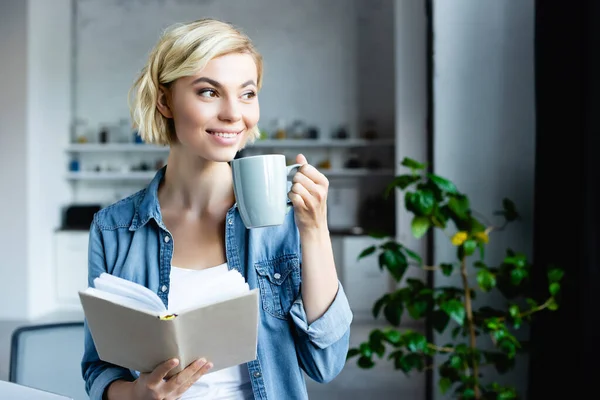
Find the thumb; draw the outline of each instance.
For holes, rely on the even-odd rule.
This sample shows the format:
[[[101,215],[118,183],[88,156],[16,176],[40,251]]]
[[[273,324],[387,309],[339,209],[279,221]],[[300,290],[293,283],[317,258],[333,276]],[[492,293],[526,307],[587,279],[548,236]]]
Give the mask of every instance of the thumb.
[[[296,163],[301,164],[307,164],[308,162],[306,158],[303,154],[298,154],[296,158]]]

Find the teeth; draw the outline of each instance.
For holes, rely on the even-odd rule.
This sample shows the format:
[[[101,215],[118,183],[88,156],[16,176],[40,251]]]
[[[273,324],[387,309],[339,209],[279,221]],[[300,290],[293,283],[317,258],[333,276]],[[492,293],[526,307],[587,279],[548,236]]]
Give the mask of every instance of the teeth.
[[[221,137],[226,138],[233,138],[237,136],[237,134],[235,133],[229,133],[215,132],[211,132],[211,134]]]

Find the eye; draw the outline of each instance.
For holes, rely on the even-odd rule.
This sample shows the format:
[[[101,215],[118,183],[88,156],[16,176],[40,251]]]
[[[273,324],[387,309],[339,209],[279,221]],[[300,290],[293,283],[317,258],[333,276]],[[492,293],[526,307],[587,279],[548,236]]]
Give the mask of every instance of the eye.
[[[214,98],[217,97],[217,92],[213,89],[205,88],[207,89],[202,89],[198,91],[198,95],[202,97],[210,98]]]
[[[255,97],[256,97],[256,93],[252,91],[248,92],[247,92],[242,95],[242,99],[247,100],[251,99]]]

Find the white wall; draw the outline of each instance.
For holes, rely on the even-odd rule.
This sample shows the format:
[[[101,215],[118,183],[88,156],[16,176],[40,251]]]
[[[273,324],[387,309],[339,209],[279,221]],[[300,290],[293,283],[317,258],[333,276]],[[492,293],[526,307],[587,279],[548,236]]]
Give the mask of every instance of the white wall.
[[[27,205],[28,209],[29,305],[29,315],[33,317],[52,311],[55,305],[56,276],[54,261],[53,231],[60,226],[61,221],[60,208],[68,203],[70,197],[69,188],[64,178],[67,163],[64,150],[68,142],[71,116],[71,0],[28,0],[27,71],[28,84],[27,93],[27,142],[28,192]]]
[[[435,106],[435,119],[434,164],[436,173],[453,180],[461,191],[469,195],[474,209],[492,218],[493,211],[500,209],[503,196],[514,200],[523,217],[523,221],[509,227],[507,231],[492,235],[486,260],[490,265],[498,265],[507,246],[531,255],[532,251],[532,219],[534,171],[534,138],[535,130],[534,107],[534,0],[510,1],[456,0],[451,2],[438,0],[434,2]],[[502,378],[501,382],[516,383],[521,393],[525,394],[527,375],[527,359],[521,359],[516,371]],[[435,250],[438,263],[454,259],[455,250],[447,245],[448,241],[443,235],[437,235]],[[449,280],[436,275],[436,285],[459,284],[458,278]],[[499,297],[492,297],[485,304],[501,307],[504,303]],[[438,338],[440,344],[448,343],[448,336]]]
[[[54,289],[52,234],[59,223],[60,208],[67,200],[69,195],[62,180],[65,164],[62,150],[67,141],[70,116],[69,58],[70,50],[70,0],[49,1],[35,0],[17,2],[5,0],[0,2],[0,52],[9,56],[0,58],[0,85],[5,93],[0,100],[0,169],[3,183],[0,216],[4,228],[0,234],[0,253],[4,256],[0,266],[0,278],[4,287],[0,300],[0,319],[20,319],[33,318],[53,309]]]
[[[3,227],[0,231],[0,253],[2,257],[0,264],[0,281],[4,287],[0,294],[0,316],[11,318],[20,318],[27,313],[28,299],[27,279],[28,275],[27,238],[28,217],[26,208],[27,194],[26,180],[28,169],[26,154],[27,139],[26,135],[27,123],[27,73],[26,68],[28,56],[27,47],[27,3],[22,1],[0,0],[0,54],[9,56],[0,56],[0,86],[4,94],[0,97],[0,173],[2,184],[0,191],[2,198],[0,209],[0,221]]]

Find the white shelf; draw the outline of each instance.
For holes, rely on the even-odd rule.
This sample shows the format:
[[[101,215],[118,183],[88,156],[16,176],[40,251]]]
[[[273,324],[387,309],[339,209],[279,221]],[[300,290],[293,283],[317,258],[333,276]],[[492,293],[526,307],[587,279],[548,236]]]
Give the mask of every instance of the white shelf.
[[[67,152],[76,153],[85,153],[83,152],[91,153],[114,152],[161,152],[165,153],[169,151],[169,147],[144,144],[126,143],[111,143],[107,144],[91,143],[85,143],[81,144],[71,144],[66,148]]]
[[[155,173],[154,171],[137,171],[128,173],[116,172],[69,172],[67,175],[67,179],[72,180],[87,181],[110,181],[114,180],[131,181],[149,181],[154,177]],[[321,170],[327,177],[348,178],[353,177],[394,176],[394,171],[390,169],[379,169],[375,170],[363,169],[333,169],[329,170]]]
[[[248,149],[255,148],[342,148],[365,147],[377,147],[394,146],[394,139],[378,139],[374,140],[358,139],[286,139],[279,140],[271,139],[257,141],[247,147]],[[110,143],[106,144],[92,143],[83,143],[81,144],[71,144],[66,148],[67,152],[74,153],[128,152],[158,152],[165,153],[169,151],[169,147],[144,144],[126,143]]]
[[[390,146],[394,145],[394,139],[379,139],[375,140],[357,139],[286,139],[284,140],[270,139],[258,140],[247,148],[277,148],[281,147],[290,148],[290,147],[297,148],[321,147],[336,148],[364,147],[385,146]]]

